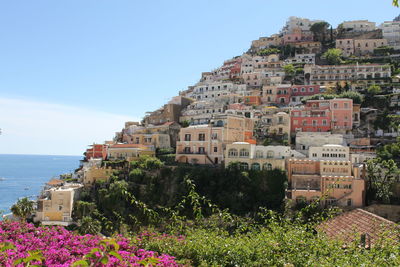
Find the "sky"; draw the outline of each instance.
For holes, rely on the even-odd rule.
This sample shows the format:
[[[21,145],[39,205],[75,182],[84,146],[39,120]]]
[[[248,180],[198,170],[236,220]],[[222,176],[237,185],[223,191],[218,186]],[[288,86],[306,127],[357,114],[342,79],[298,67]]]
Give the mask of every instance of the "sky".
[[[81,155],[89,143],[112,139],[115,131],[122,129],[125,121],[141,119],[147,111],[153,111],[166,103],[169,99],[199,80],[201,72],[209,71],[221,65],[224,60],[240,55],[248,49],[253,39],[279,32],[289,16],[306,17],[312,19],[323,19],[335,27],[344,20],[366,19],[379,23],[392,19],[400,14],[400,9],[391,6],[391,0],[340,0],[332,1],[310,0],[301,1],[289,0],[203,0],[148,0],[144,1],[130,0],[34,0],[0,1],[0,127],[2,131],[0,138],[0,153],[21,154]]]

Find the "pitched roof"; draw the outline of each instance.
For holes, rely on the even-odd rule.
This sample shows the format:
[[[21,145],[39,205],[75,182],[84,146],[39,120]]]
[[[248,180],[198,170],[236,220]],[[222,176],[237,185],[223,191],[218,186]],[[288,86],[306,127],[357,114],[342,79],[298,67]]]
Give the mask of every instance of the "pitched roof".
[[[382,217],[362,209],[357,209],[346,212],[320,224],[317,228],[317,230],[325,233],[330,238],[343,240],[344,242],[360,241],[363,234],[367,235],[367,240],[366,244],[374,245],[374,242],[378,240],[380,235],[387,231],[398,229],[400,229],[399,225]],[[395,233],[389,235],[395,237]]]

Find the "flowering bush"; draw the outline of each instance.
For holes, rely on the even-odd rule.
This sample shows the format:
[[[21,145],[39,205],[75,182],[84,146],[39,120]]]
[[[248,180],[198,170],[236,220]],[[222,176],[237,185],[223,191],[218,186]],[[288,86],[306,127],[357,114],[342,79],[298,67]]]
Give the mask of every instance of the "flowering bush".
[[[145,265],[168,266],[178,266],[173,257],[168,255],[145,250],[131,244],[128,239],[120,236],[115,239],[116,253],[112,252],[102,261],[98,261],[95,257],[102,257],[104,250],[104,238],[93,235],[78,235],[61,227],[36,227],[31,224],[16,222],[0,222],[0,266],[24,266],[24,263],[38,264],[46,266],[69,266],[76,262],[80,262],[87,261],[92,266],[94,262],[98,266],[141,266]]]

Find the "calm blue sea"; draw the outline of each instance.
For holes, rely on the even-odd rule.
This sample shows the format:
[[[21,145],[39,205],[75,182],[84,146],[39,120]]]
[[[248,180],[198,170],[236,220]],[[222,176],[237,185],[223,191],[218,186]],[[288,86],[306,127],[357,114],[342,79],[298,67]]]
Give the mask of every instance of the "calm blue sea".
[[[79,167],[79,160],[83,158],[80,156],[60,156],[38,155],[14,155],[0,154],[0,211],[8,213],[11,205],[16,202],[19,198],[27,196],[30,197],[37,196],[40,192],[44,184],[52,178],[65,173],[71,172]]]

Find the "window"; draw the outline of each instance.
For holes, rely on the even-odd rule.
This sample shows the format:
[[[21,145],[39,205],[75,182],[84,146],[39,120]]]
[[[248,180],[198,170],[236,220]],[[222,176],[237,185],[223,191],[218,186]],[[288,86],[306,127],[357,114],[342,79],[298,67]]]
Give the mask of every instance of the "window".
[[[305,92],[306,91],[304,87],[302,89],[301,87],[301,92]]]
[[[346,108],[348,108],[348,103],[344,103],[344,108],[348,109]]]
[[[199,154],[205,154],[205,148],[203,147],[199,147],[198,150]]]
[[[191,135],[189,134],[185,134],[185,136],[184,140],[187,141],[191,141]]]
[[[238,156],[238,152],[237,149],[231,148],[233,149],[229,149],[228,153],[228,157],[237,157]]]
[[[248,157],[249,155],[249,150],[247,149],[241,149],[240,152],[239,156],[242,157]]]
[[[185,147],[184,149],[184,153],[186,153],[186,154],[190,153],[190,147]]]
[[[205,141],[205,134],[204,133],[200,133],[199,135],[199,139],[197,140],[201,141]]]
[[[268,151],[267,154],[267,158],[273,158],[274,156],[274,152],[272,151]]]
[[[263,158],[263,152],[261,150],[257,150],[256,153],[256,158]]]
[[[263,169],[266,170],[272,170],[272,164],[268,163],[266,163],[263,165]]]
[[[214,147],[214,152],[218,152],[218,148],[216,147]]]
[[[338,104],[336,103],[334,103],[334,109],[337,109],[338,108]]]
[[[241,162],[240,165],[240,169],[244,170],[248,170],[249,168],[249,167],[248,163]]]
[[[312,155],[313,157],[317,157],[317,153],[313,153]]]
[[[309,92],[313,92],[314,90],[313,86],[312,88],[311,86],[309,89]]]
[[[251,165],[251,169],[254,170],[260,170],[260,164],[258,163],[254,163]]]

